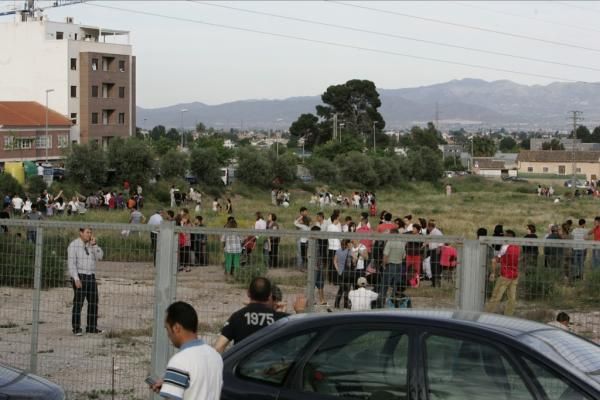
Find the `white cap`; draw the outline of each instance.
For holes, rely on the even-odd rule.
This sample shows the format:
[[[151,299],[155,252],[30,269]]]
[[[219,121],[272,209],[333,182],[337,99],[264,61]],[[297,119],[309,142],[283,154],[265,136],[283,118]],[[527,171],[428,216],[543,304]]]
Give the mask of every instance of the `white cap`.
[[[367,279],[364,277],[360,277],[359,279],[358,277],[357,284],[358,286],[363,287],[367,285]]]

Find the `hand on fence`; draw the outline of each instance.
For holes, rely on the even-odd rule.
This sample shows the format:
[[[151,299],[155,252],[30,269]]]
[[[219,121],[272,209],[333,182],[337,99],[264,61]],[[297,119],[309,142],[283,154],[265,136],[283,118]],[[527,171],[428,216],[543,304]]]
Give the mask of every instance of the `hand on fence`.
[[[299,294],[296,298],[293,306],[294,310],[298,315],[298,313],[302,313],[305,311],[307,303],[307,299],[303,294]]]

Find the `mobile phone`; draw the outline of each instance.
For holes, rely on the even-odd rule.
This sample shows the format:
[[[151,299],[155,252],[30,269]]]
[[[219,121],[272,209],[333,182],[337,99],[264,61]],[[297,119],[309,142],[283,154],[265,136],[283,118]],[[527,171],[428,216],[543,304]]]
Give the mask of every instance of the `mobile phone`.
[[[146,383],[151,386],[152,386],[157,382],[157,378],[153,376],[149,376],[145,379],[145,383]]]

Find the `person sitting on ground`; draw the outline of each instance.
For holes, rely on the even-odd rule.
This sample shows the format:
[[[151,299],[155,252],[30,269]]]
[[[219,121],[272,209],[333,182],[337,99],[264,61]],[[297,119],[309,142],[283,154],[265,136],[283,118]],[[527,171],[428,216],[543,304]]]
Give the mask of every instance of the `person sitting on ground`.
[[[290,315],[284,312],[277,311],[274,309],[272,293],[272,285],[268,278],[262,277],[257,277],[252,280],[247,293],[251,303],[232,314],[225,324],[214,346],[219,353],[223,353],[230,342],[236,344],[264,327],[273,324],[275,321]],[[294,310],[298,313],[303,312],[306,304],[306,298],[299,294],[294,304]]]
[[[570,323],[570,316],[565,312],[559,312],[557,316],[555,321],[552,321],[547,324],[564,330],[570,331],[571,330],[569,325]]]
[[[364,277],[360,277],[357,281],[358,288],[350,291],[348,296],[351,304],[351,311],[365,311],[371,309],[372,302],[376,301],[378,297],[378,294],[371,290],[366,288],[367,283],[367,279]]]

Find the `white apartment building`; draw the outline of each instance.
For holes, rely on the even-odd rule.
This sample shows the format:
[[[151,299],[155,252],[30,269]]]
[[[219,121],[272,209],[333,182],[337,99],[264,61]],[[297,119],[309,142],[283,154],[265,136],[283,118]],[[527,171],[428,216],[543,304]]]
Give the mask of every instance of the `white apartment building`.
[[[44,15],[39,14],[35,16],[19,15],[13,21],[0,23],[0,101],[33,101],[46,104],[46,91],[53,90],[48,95],[48,106],[71,119],[73,123],[70,136],[70,143],[84,143],[95,142],[105,147],[111,138],[131,136],[135,133],[136,125],[135,117],[136,105],[135,91],[136,73],[136,61],[132,53],[129,32],[75,24],[70,17],[64,22],[49,22]]]

